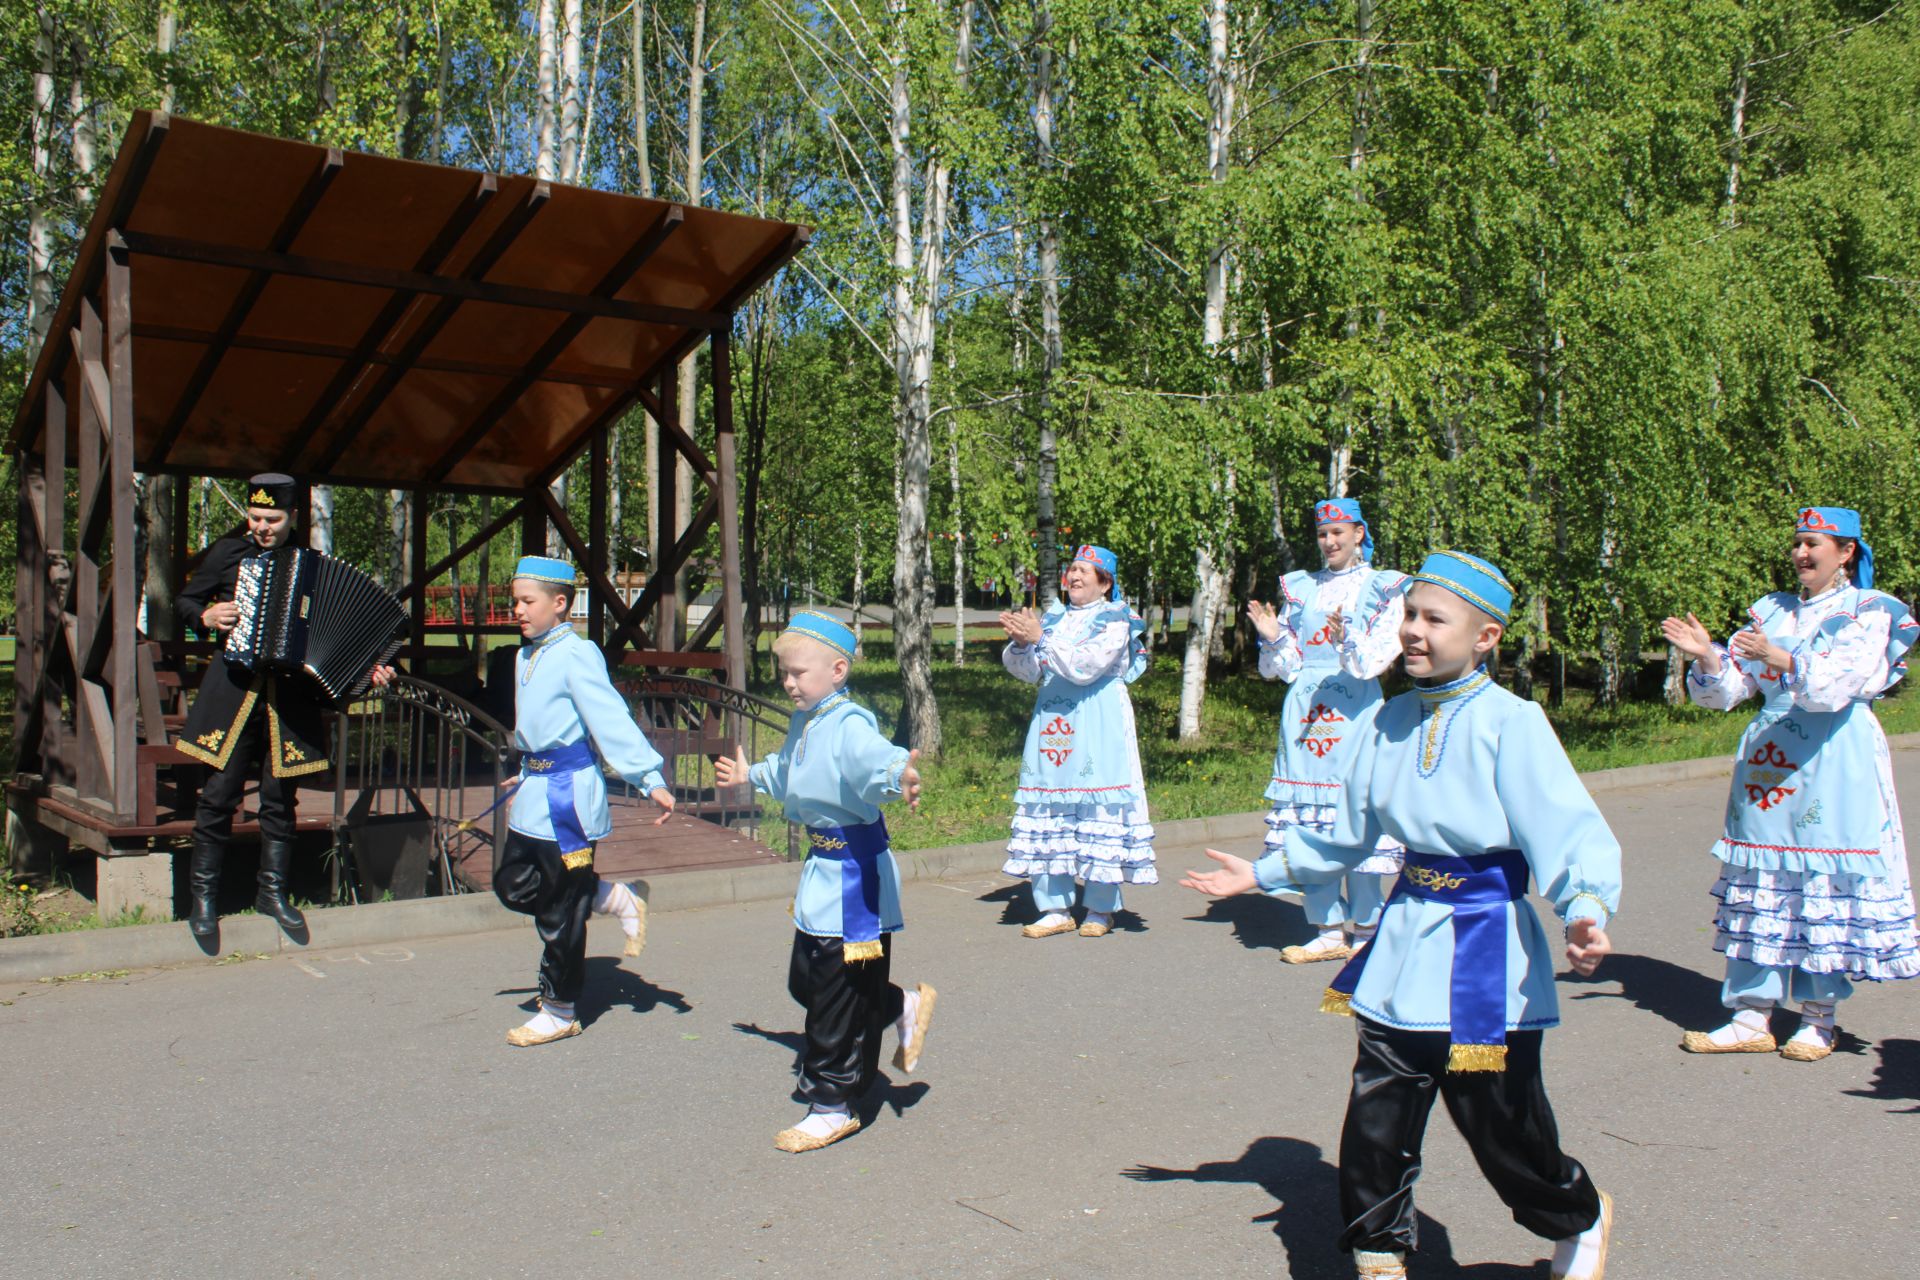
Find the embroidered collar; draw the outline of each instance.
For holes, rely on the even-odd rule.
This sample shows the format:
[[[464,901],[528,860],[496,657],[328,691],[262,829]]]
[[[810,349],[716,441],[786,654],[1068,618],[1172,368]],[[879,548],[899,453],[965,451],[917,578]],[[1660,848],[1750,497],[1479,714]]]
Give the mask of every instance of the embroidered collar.
[[[523,687],[528,684],[538,662],[545,652],[568,635],[573,634],[571,625],[562,622],[538,637],[530,638],[523,647],[525,661],[520,674],[520,682]]]
[[[1369,567],[1364,559],[1357,558],[1345,568],[1337,570],[1324,566],[1319,572],[1331,578],[1341,578],[1364,570]]]
[[[800,739],[794,749],[794,763],[799,765],[804,759],[808,738],[814,726],[819,723],[823,714],[851,702],[850,696],[843,687],[837,690],[805,713],[808,718],[801,731]]]
[[[1844,582],[1808,598],[1795,595],[1796,603],[1801,606],[1808,606],[1826,602],[1841,592],[1850,588],[1853,584]]]
[[[1444,684],[1432,686],[1416,686],[1416,692],[1424,705],[1430,707],[1474,694],[1492,682],[1483,665],[1468,675]]]

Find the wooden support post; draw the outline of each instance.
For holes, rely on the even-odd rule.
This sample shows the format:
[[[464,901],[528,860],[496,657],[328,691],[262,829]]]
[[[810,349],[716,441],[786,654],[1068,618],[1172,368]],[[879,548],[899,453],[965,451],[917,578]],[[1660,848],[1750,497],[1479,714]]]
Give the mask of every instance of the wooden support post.
[[[608,571],[608,498],[609,494],[608,429],[603,427],[595,432],[590,445],[589,483],[590,497],[587,576],[593,586],[589,592],[588,637],[597,644],[605,644],[607,636],[605,621],[608,614],[607,603],[598,584],[611,580]]]
[[[410,521],[410,575],[419,582],[420,590],[410,597],[410,641],[417,649],[425,644],[426,635],[427,593],[431,584],[420,577],[429,564],[428,539],[430,508],[435,495],[432,490],[416,489],[411,492]]]
[[[167,478],[165,482],[172,485],[172,523],[166,534],[170,539],[172,547],[171,569],[174,576],[169,597],[176,598],[186,584],[188,572],[188,550],[191,519],[191,493],[189,477],[181,474]],[[152,482],[161,483],[161,477],[154,477]],[[188,638],[184,633],[180,638]]]
[[[521,501],[521,556],[545,555],[548,543],[546,508],[542,499],[544,485],[535,485],[527,490]]]
[[[33,699],[37,692],[38,659],[42,649],[46,576],[46,539],[44,533],[45,476],[41,459],[23,452],[16,459],[18,494],[16,573],[14,739],[17,753],[16,770],[33,771],[38,745],[26,739]]]
[[[65,537],[67,470],[70,404],[63,379],[53,378],[46,383],[44,521],[45,538],[41,588],[43,603],[40,656],[36,678],[41,698],[40,737],[43,776],[48,784],[75,781],[75,774],[66,745],[61,689],[52,672],[59,647],[65,644],[64,614],[71,591],[71,565],[67,558]]]
[[[730,329],[718,329],[712,333],[711,348],[714,403],[715,446],[722,563],[720,599],[725,653],[727,660],[726,683],[743,692],[746,686],[746,657],[739,527],[739,509],[737,483],[737,451],[732,409],[732,376],[730,354]]]
[[[658,649],[677,652],[683,638],[679,625],[679,603],[674,579],[679,567],[671,555],[677,539],[676,472],[679,452],[668,444],[668,425],[678,428],[677,381],[673,368],[661,374],[657,393],[661,411],[658,417],[662,431],[657,470],[657,505],[658,513],[656,543],[661,552],[659,561],[649,566],[649,584],[657,598],[658,616],[654,634]]]
[[[112,562],[110,591],[112,636],[109,676],[113,695],[112,756],[112,806],[118,822],[133,823],[138,803],[137,735],[139,705],[135,679],[137,606],[135,561],[133,351],[130,267],[125,247],[110,236],[106,272],[106,353],[110,392],[110,412],[107,425],[108,463],[102,479],[111,491]]]
[[[102,439],[111,405],[101,397],[106,380],[103,325],[98,299],[84,295],[79,308],[76,449],[79,525],[75,544],[72,614],[75,725],[77,737],[77,786],[82,798],[106,803],[111,766],[111,725],[105,692],[93,683],[83,656],[91,652],[100,622],[99,546],[89,535],[90,515],[102,497]]]

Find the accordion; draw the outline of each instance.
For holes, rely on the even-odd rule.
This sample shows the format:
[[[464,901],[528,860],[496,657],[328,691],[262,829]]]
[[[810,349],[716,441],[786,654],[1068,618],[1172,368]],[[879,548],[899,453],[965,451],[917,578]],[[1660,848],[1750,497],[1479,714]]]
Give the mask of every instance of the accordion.
[[[406,612],[399,602],[368,575],[344,561],[310,549],[286,545],[239,561],[233,599],[240,614],[225,644],[225,661],[242,669],[305,673],[337,704],[343,704],[364,691],[371,668],[390,659],[401,643]]]

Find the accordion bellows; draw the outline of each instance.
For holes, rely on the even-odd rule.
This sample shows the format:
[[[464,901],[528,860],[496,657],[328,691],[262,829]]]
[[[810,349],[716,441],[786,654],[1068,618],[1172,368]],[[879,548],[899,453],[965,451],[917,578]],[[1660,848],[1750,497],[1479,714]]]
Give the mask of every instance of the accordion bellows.
[[[402,605],[370,576],[346,562],[310,549],[288,546],[243,559],[238,566],[234,599],[240,615],[225,644],[225,661],[242,669],[299,672],[309,675],[335,704],[343,704],[364,691],[371,668],[390,659],[401,643],[406,613]]]

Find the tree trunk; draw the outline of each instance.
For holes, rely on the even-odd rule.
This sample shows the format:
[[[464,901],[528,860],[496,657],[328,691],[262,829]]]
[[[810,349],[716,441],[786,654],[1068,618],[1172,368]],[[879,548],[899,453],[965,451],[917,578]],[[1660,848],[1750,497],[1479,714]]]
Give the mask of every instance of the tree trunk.
[[[172,75],[172,57],[177,39],[178,25],[178,15],[173,3],[163,3],[159,12],[156,25],[155,51],[160,65],[165,69],[166,75],[160,91],[159,108],[162,112],[171,113],[174,109],[174,87]]]
[[[1213,623],[1218,614],[1218,599],[1224,592],[1223,577],[1204,543],[1196,555],[1196,584],[1191,600],[1185,652],[1183,660],[1181,691],[1177,729],[1180,742],[1196,741],[1201,735],[1201,709],[1206,687],[1208,662],[1213,640]]]
[[[560,38],[560,106],[558,172],[561,182],[578,183],[584,160],[583,151],[581,54],[582,0],[564,0],[564,25]]]
[[[1749,74],[1752,54],[1750,49],[1742,58],[1737,68],[1731,112],[1728,173],[1724,222],[1727,227],[1739,226],[1738,202],[1746,138],[1746,114],[1748,102]]]
[[[332,486],[315,484],[310,491],[309,547],[330,555],[335,553],[334,520],[334,491]]]
[[[1677,646],[1668,645],[1666,672],[1663,684],[1664,699],[1670,706],[1683,707],[1688,703],[1688,697],[1686,687],[1687,661],[1684,654]]]
[[[396,589],[407,581],[410,540],[410,504],[408,491],[399,489],[389,490],[389,521],[390,549],[387,585],[390,591]]]
[[[702,206],[705,170],[704,135],[704,108],[707,0],[694,0],[688,52],[686,166],[683,182],[685,203],[690,207]],[[698,348],[682,361],[678,370],[679,387],[677,405],[681,426],[689,437],[694,437],[698,413]],[[676,534],[682,534],[693,516],[693,472],[683,455],[677,459],[675,469]],[[683,565],[676,575],[676,593],[684,629],[685,611],[689,603],[689,568]]]
[[[38,22],[31,119],[32,175],[29,192],[28,243],[29,248],[28,345],[26,365],[30,371],[45,340],[55,306],[53,229],[49,200],[51,196],[55,98],[55,25],[50,7],[44,2],[35,5]]]
[[[948,446],[949,473],[951,496],[951,524],[954,627],[953,662],[955,667],[964,667],[966,658],[965,617],[965,529],[963,517],[959,438],[959,416],[957,411],[951,418]]]
[[[556,176],[556,85],[558,71],[557,22],[554,0],[539,0],[536,13],[537,33],[535,128],[535,174],[541,181],[553,181]]]
[[[1059,240],[1051,209],[1043,210],[1038,225],[1038,267],[1041,299],[1042,357],[1036,408],[1039,423],[1037,456],[1036,507],[1039,540],[1038,571],[1041,602],[1050,606],[1059,596],[1058,540],[1055,495],[1058,465],[1058,444],[1053,409],[1053,387],[1063,359],[1059,281]],[[1049,182],[1055,169],[1051,0],[1038,0],[1034,7],[1033,112],[1038,164],[1044,185]],[[1053,197],[1052,187],[1043,185],[1049,203]]]
[[[850,624],[855,636],[855,648],[857,653],[864,638],[864,609],[866,584],[864,550],[864,521],[856,521],[854,529],[854,557]]]

